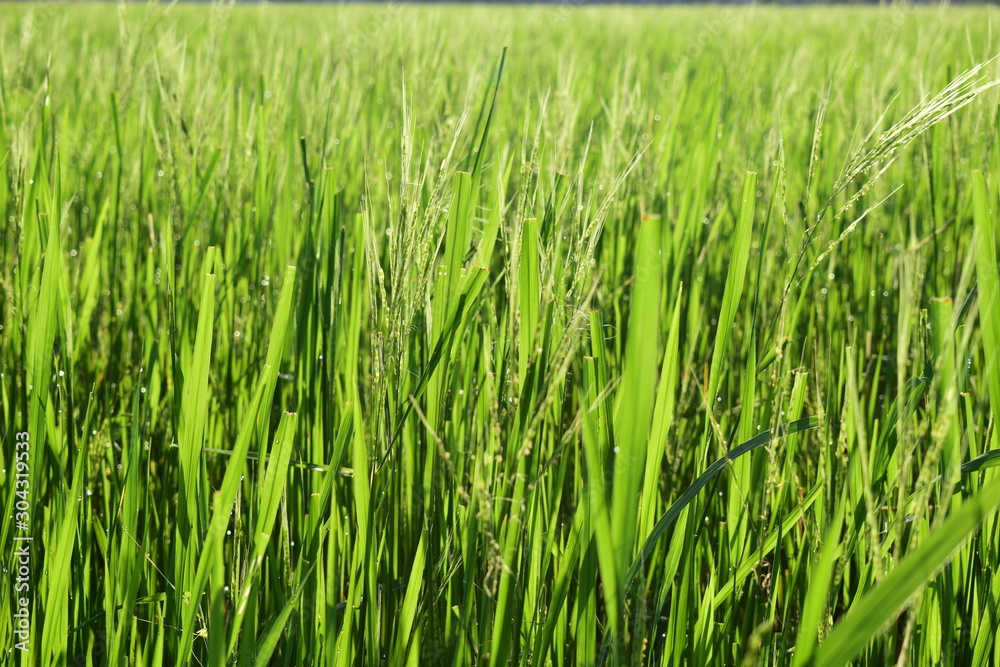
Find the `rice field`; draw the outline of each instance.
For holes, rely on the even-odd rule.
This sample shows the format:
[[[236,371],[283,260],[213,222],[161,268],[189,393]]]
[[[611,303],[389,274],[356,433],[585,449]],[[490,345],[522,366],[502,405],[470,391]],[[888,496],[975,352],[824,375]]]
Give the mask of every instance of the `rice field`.
[[[0,663],[27,665],[991,665],[1000,663],[1000,476],[1000,431],[1000,269],[996,251],[1000,198],[1000,47],[989,7],[670,7],[144,4],[0,4],[0,503]]]

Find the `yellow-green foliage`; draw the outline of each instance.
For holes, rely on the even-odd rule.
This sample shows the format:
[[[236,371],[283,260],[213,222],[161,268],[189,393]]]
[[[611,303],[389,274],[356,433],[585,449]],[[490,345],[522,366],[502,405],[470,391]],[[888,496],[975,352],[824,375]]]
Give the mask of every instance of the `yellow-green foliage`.
[[[622,8],[369,5],[90,5],[53,2],[0,5],[0,502],[0,651],[28,665],[507,664],[995,664],[1000,610],[996,405],[1000,398],[997,232],[1000,174],[993,11],[986,8]],[[16,647],[19,609],[29,614],[28,654]],[[17,589],[21,547],[30,545],[28,589]]]

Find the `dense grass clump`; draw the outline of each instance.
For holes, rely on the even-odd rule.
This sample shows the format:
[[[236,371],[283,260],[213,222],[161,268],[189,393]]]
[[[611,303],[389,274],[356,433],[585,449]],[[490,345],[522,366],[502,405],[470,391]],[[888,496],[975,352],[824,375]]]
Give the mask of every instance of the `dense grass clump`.
[[[993,407],[1000,404],[1000,284],[996,248],[1000,177],[997,72],[989,9],[838,8],[584,9],[562,6],[509,9],[399,6],[88,5],[5,5],[0,16],[0,498],[1,502],[0,638],[8,659],[29,665],[351,664],[978,665],[999,662],[1000,480],[992,469],[1000,444]]]

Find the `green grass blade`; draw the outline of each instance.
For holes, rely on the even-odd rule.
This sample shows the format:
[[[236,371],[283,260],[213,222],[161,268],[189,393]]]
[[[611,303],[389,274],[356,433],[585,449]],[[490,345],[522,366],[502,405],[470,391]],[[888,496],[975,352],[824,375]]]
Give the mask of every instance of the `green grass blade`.
[[[648,536],[644,540],[637,556],[631,564],[626,575],[624,589],[626,593],[641,570],[645,565],[657,542],[677,519],[685,508],[693,501],[704,487],[740,456],[756,448],[767,444],[779,438],[819,427],[821,422],[815,417],[810,417],[778,426],[772,431],[765,431],[727,452],[725,456],[716,461],[687,488],[659,519]],[[605,647],[610,637],[605,635]]]
[[[1000,478],[989,482],[975,495],[968,500],[911,552],[851,609],[817,650],[814,664],[835,667],[848,664],[904,609],[908,601],[925,587],[941,569],[949,563],[958,549],[980,525],[1000,508]]]
[[[733,325],[746,281],[746,270],[749,258],[757,189],[757,173],[747,172],[744,176],[737,225],[730,253],[724,295],[717,325],[707,393],[708,399],[714,402],[721,380],[721,371],[729,348]]]
[[[658,335],[660,327],[660,273],[661,269],[660,228],[658,219],[642,220],[639,236],[639,248],[628,327],[624,375],[617,399],[619,406],[615,419],[614,481],[612,491],[611,523],[615,527],[613,541],[618,568],[619,585],[625,583],[625,565],[633,558],[639,517],[636,511],[636,499],[641,491],[659,370],[651,360],[658,359]]]
[[[985,177],[982,172],[976,171],[973,175],[974,217],[976,240],[976,273],[978,280],[980,299],[980,315],[986,364],[985,373],[989,390],[990,403],[996,411],[1000,405],[1000,274],[998,270],[995,235]],[[1000,448],[1000,433],[994,425],[992,443],[994,449]]]

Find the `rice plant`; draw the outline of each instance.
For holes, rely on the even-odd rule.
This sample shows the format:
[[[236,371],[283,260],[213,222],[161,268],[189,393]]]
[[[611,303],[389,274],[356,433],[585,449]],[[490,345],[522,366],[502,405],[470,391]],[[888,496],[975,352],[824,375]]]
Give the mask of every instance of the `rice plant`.
[[[995,234],[1000,176],[997,46],[989,7],[634,8],[374,5],[90,4],[5,4],[0,16],[0,466],[0,635],[7,665],[469,665],[773,665],[996,664],[998,653],[1000,443],[992,406],[1000,405],[1000,281]]]

